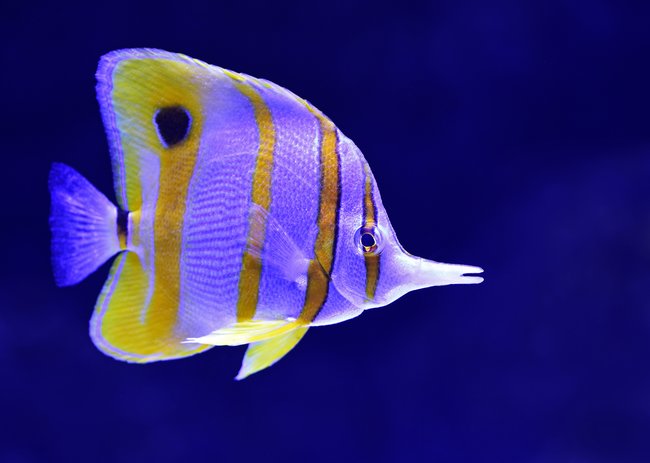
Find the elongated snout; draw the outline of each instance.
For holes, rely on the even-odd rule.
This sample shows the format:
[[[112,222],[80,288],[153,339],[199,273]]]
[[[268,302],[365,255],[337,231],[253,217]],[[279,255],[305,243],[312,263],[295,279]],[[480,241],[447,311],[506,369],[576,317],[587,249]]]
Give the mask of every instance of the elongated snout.
[[[482,268],[475,266],[441,263],[413,256],[403,251],[395,260],[395,270],[399,269],[395,274],[400,276],[394,279],[395,283],[390,290],[385,292],[382,298],[378,299],[379,305],[385,305],[395,300],[408,292],[429,287],[459,284],[477,284],[483,282],[483,277],[475,275],[483,272]]]
[[[439,286],[457,284],[477,284],[483,282],[483,278],[472,274],[482,273],[483,269],[479,267],[475,266],[441,263],[421,258],[415,258],[418,262],[411,267],[413,272],[412,276],[414,285],[418,288],[424,288],[434,286]]]

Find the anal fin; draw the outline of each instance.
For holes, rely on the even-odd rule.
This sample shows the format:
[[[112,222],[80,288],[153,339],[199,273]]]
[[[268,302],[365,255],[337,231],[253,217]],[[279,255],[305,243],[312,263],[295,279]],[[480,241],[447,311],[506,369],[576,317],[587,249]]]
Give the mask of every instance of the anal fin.
[[[173,301],[167,300],[162,292],[160,298],[147,302],[149,289],[149,276],[140,258],[135,252],[121,252],[114,262],[107,280],[97,301],[90,325],[90,335],[95,345],[105,354],[117,359],[130,362],[142,363],[186,357],[209,349],[211,345],[190,345],[182,342],[186,336],[175,332],[176,307]]]
[[[303,325],[295,328],[287,332],[263,341],[251,343],[248,347],[239,372],[235,379],[241,380],[274,364],[287,354],[302,338],[308,330],[308,326]]]

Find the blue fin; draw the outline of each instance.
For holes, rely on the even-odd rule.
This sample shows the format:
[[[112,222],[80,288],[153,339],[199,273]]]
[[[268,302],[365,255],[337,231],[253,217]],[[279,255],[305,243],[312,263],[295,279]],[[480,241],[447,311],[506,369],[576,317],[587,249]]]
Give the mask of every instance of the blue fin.
[[[68,165],[54,162],[50,171],[49,180],[49,189],[51,198],[50,226],[52,234],[51,246],[53,271],[56,284],[60,286],[69,286],[81,281],[120,250],[120,245],[117,226],[117,208],[82,176]]]

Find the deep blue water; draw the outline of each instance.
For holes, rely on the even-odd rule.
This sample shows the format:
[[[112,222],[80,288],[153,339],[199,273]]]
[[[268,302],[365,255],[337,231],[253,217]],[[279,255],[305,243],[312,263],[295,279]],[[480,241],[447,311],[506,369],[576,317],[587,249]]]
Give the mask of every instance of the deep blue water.
[[[0,17],[2,104],[2,221],[3,263],[0,275],[0,462],[226,461],[517,462],[650,462],[650,6],[647,2],[587,1],[435,1],[399,6],[380,3],[314,2],[185,2],[15,2],[3,6]],[[107,146],[94,93],[94,73],[99,56],[112,49],[144,46],[163,48],[280,83],[318,106],[360,147],[371,164],[396,231],[407,251],[438,260],[484,266],[486,280],[482,285],[437,288],[417,292],[346,323],[310,331],[300,345],[276,366],[241,383],[233,380],[245,348],[218,348],[186,360],[136,366],[113,361],[94,348],[88,335],[88,320],[109,266],[76,287],[56,289],[49,268],[47,171],[52,160],[73,166],[113,198]]]

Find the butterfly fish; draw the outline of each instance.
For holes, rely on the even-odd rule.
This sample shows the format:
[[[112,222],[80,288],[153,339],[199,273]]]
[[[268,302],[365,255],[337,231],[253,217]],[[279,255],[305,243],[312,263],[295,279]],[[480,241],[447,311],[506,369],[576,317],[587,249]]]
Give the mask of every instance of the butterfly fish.
[[[130,49],[111,52],[101,58],[97,73],[97,94],[109,142],[117,207],[70,166],[54,163],[48,180],[51,199],[52,262],[55,280],[59,287],[76,284],[117,254],[90,320],[90,337],[101,352],[122,361],[143,363],[187,357],[217,346],[248,345],[237,380],[274,364],[298,343],[310,327],[334,324],[357,316],[367,309],[386,305],[410,291],[430,286],[481,283],[480,267],[439,263],[410,255],[400,245],[383,207],[376,181],[364,156],[351,140],[342,134],[330,119],[305,100],[274,83],[207,64],[184,55],[151,49]]]

